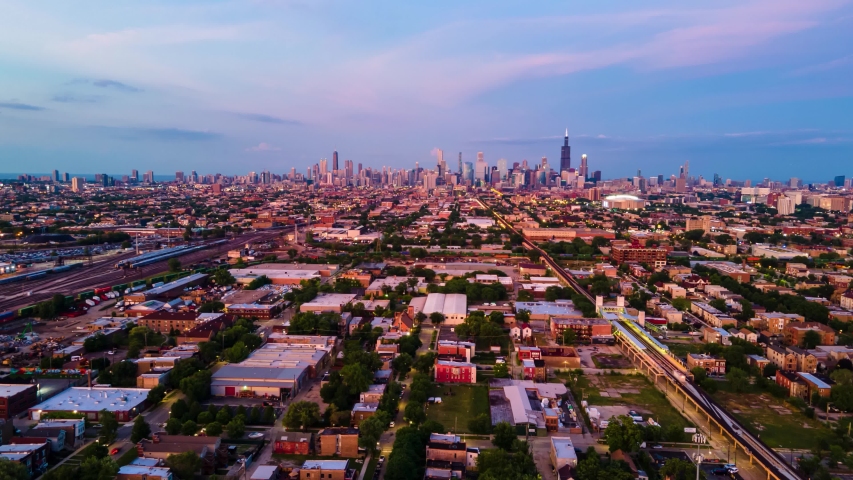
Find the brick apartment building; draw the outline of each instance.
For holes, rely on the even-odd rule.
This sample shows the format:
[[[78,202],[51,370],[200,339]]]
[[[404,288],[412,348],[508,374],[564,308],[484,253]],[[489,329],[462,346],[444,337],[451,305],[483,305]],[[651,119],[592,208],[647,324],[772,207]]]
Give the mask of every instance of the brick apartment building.
[[[37,386],[30,384],[0,384],[0,419],[7,419],[13,417],[22,412],[25,411],[37,403]]]
[[[663,248],[653,248],[641,247],[638,245],[616,245],[611,248],[610,258],[620,264],[628,262],[645,263],[656,268],[663,267],[666,263],[667,250]]]
[[[476,367],[473,363],[463,362],[448,361],[438,360],[435,366],[435,381],[438,383],[476,383]]]
[[[612,326],[608,320],[597,318],[581,318],[559,317],[552,317],[550,324],[551,336],[556,339],[562,338],[563,333],[567,328],[575,331],[577,342],[589,343],[593,337],[606,336],[612,335]]]
[[[805,334],[809,331],[816,331],[820,336],[820,345],[835,345],[836,332],[829,326],[816,322],[804,322],[800,323],[790,323],[784,327],[783,333],[785,344],[797,346],[802,344]]]
[[[317,454],[321,456],[336,456],[348,458],[356,458],[358,455],[358,441],[359,429],[348,427],[329,427],[319,432],[318,439]]]
[[[699,367],[704,369],[708,375],[724,375],[726,372],[726,363],[725,359],[706,354],[698,354],[692,353],[687,355],[687,367],[691,370],[694,368]]]

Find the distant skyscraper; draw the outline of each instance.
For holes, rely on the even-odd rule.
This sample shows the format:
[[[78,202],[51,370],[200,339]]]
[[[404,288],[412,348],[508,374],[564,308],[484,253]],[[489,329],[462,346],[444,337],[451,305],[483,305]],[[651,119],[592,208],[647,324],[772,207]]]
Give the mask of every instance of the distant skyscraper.
[[[177,171],[175,175],[175,181],[178,182],[183,182],[184,180],[184,173],[180,171]]]
[[[462,173],[463,181],[469,184],[473,184],[474,180],[474,168],[472,162],[464,162],[464,165]]]
[[[324,158],[325,159],[320,159],[319,164],[319,172],[321,176],[325,176],[325,175],[328,171],[328,160]]]
[[[561,149],[560,171],[568,171],[571,167],[571,159],[569,141],[568,130],[566,129],[564,141],[564,144]]]
[[[153,172],[151,169],[144,174],[143,181],[146,182],[150,183],[154,183],[153,176]]]
[[[70,182],[70,175],[68,172],[64,172],[63,175],[63,182],[66,183]]]
[[[463,173],[463,167],[462,156],[462,152],[459,152],[458,157],[458,172],[461,176]]]
[[[506,179],[508,173],[507,160],[503,158],[502,158],[497,161],[497,168],[501,180]]]
[[[579,176],[585,180],[588,176],[588,169],[587,156],[586,154],[582,154],[581,159],[581,163],[579,172]]]
[[[786,196],[782,196],[777,199],[777,204],[776,206],[778,214],[783,215],[792,215],[795,211],[795,203],[793,199]]]
[[[60,181],[59,172],[58,170],[54,170],[53,172],[53,176],[52,180],[55,182],[59,182]]]
[[[72,191],[75,192],[80,192],[84,189],[83,185],[85,184],[85,178],[75,177],[72,180]]]
[[[139,180],[138,170],[133,169],[131,173],[131,179],[136,182],[140,181]]]
[[[843,187],[845,182],[845,176],[843,175],[837,175],[839,176],[835,176],[834,181],[835,186],[839,188]]]
[[[480,180],[487,182],[488,180],[487,176],[488,174],[488,165],[484,158],[483,152],[478,152],[477,156],[477,160],[474,169],[474,175],[475,179]]]
[[[339,169],[338,156],[338,152],[335,150],[334,152],[333,150],[332,170],[334,172],[338,171]]]

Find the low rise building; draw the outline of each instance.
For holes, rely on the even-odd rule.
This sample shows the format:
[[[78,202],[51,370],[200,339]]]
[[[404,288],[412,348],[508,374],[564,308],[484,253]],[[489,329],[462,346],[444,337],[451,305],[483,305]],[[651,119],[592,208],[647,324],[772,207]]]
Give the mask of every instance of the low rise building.
[[[359,455],[358,448],[358,442],[359,430],[351,427],[329,427],[319,432],[317,454],[321,456],[336,456],[350,458],[355,458]]]
[[[37,394],[38,386],[31,384],[0,384],[0,419],[8,419],[16,416],[20,413],[25,411],[37,403]]]
[[[97,422],[101,410],[106,410],[114,414],[119,422],[128,422],[145,409],[149,389],[100,387],[96,388],[73,387],[63,391],[41,403],[29,408],[30,419],[39,420],[43,414],[55,412],[84,413],[89,420]]]
[[[350,468],[348,460],[306,460],[299,470],[299,480],[353,480],[356,476],[356,469]]]
[[[278,454],[305,455],[310,455],[313,451],[314,440],[313,433],[309,432],[284,432],[276,437],[273,443],[273,451]]]
[[[594,337],[604,337],[612,335],[612,326],[610,322],[605,319],[597,318],[583,318],[554,316],[551,320],[550,327],[552,337],[556,339],[562,338],[563,333],[566,329],[570,329],[575,332],[577,341],[583,343],[590,343]]]
[[[783,332],[785,343],[789,345],[801,346],[807,333],[811,331],[816,332],[820,338],[820,345],[835,345],[836,332],[830,327],[824,324],[816,322],[799,322],[786,325]]]
[[[704,369],[708,375],[724,375],[726,372],[726,360],[712,355],[704,354],[691,353],[687,355],[687,368],[691,370],[694,368],[699,367]]]
[[[473,363],[438,360],[435,366],[435,374],[434,378],[437,383],[476,383],[476,367]]]
[[[360,403],[355,404],[353,407],[351,417],[351,426],[357,427],[365,420],[373,416],[377,412],[379,404],[377,403]]]

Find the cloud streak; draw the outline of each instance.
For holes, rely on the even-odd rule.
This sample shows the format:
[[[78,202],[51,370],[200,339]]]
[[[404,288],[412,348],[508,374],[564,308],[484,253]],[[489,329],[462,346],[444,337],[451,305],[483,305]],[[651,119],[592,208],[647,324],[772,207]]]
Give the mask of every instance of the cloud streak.
[[[42,111],[46,108],[38,106],[29,104],[14,102],[0,102],[0,109],[4,108],[6,109],[22,111]]]
[[[245,113],[233,112],[230,114],[241,119],[249,121],[269,124],[282,125],[293,125],[295,126],[304,124],[301,121],[278,117],[270,115],[254,113]]]
[[[55,95],[50,99],[54,102],[63,103],[70,103],[89,104],[98,103],[102,101],[104,97],[97,95],[85,95],[69,93],[64,93]]]
[[[111,137],[124,140],[143,141],[176,142],[203,142],[217,140],[223,137],[221,133],[168,127],[164,128],[124,127],[95,126],[95,130]]]
[[[113,80],[105,79],[101,79],[99,80],[94,80],[91,82],[94,86],[102,88],[109,88],[125,92],[133,93],[142,92],[143,90],[121,82]]]

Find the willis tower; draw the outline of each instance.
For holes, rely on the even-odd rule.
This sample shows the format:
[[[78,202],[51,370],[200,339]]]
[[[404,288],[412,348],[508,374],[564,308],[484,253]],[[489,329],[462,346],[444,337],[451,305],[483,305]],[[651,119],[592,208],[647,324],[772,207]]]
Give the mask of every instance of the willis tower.
[[[568,130],[566,129],[564,144],[561,148],[560,165],[560,170],[561,172],[570,170],[571,166],[571,161],[569,141]]]

